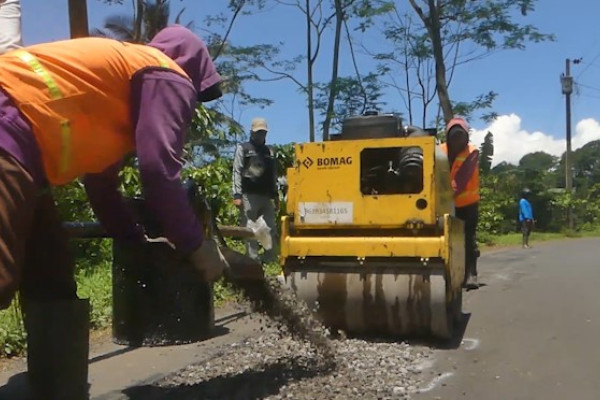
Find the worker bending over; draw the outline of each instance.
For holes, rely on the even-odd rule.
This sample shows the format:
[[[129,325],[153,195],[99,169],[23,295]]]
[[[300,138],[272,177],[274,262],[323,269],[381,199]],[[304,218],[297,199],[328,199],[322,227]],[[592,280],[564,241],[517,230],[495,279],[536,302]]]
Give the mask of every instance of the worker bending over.
[[[74,315],[66,319],[69,324],[85,317],[85,310],[76,308],[77,300],[73,261],[68,253],[66,235],[61,226],[49,187],[66,184],[81,176],[92,207],[107,233],[120,243],[143,244],[146,238],[143,226],[138,225],[118,189],[120,165],[125,156],[136,152],[146,204],[161,225],[164,235],[181,255],[188,258],[203,280],[214,282],[228,265],[214,240],[204,237],[204,228],[197,218],[180,182],[185,135],[199,102],[214,100],[221,96],[219,76],[203,41],[186,28],[176,25],[160,31],[148,45],[136,45],[105,38],[84,38],[41,44],[10,51],[0,56],[0,310],[8,307],[16,291],[20,290],[25,315],[39,306],[52,313],[53,307]]]

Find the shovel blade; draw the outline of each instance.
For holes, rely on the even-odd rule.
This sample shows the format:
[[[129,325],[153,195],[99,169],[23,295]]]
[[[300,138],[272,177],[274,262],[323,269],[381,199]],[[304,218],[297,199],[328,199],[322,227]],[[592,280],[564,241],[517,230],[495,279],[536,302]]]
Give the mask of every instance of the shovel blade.
[[[247,256],[223,246],[220,246],[220,250],[227,261],[230,267],[225,273],[226,278],[235,281],[260,281],[264,280],[264,272],[261,263]]]

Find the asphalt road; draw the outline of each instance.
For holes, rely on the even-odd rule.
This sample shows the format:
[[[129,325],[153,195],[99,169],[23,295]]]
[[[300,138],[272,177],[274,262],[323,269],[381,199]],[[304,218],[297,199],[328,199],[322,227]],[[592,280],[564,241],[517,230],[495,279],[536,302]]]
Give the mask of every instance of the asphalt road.
[[[600,399],[600,238],[557,241],[540,244],[529,250],[512,249],[484,254],[480,260],[480,289],[465,293],[463,302],[464,332],[457,338],[456,345],[445,349],[436,349],[420,367],[421,392],[411,396],[411,400],[461,400],[527,400]],[[195,344],[162,348],[129,349],[107,343],[92,352],[90,375],[92,398],[100,400],[118,400],[129,398],[125,393],[127,388],[150,384],[190,364],[207,362],[217,355],[221,346],[259,335],[261,323],[251,318],[241,316],[238,309],[221,310],[218,320],[219,332],[213,339]],[[21,400],[24,364],[13,370],[0,373],[0,400]]]
[[[600,238],[541,243],[528,250],[514,249],[485,254],[480,260],[480,280],[485,286],[465,294],[463,301],[466,325],[462,341],[457,348],[435,350],[435,362],[423,373],[429,375],[428,383],[421,388],[421,393],[411,396],[415,400],[432,399],[514,400],[561,399],[595,400],[600,398]]]

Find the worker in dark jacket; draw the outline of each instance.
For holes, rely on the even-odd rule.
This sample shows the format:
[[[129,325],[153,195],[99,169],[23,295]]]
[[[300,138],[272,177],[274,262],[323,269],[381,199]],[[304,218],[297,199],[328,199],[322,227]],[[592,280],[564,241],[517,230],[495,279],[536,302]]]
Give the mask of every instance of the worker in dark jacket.
[[[268,127],[265,118],[254,118],[251,124],[250,140],[237,146],[234,158],[233,173],[233,191],[234,203],[242,212],[242,222],[245,226],[249,221],[256,221],[261,215],[270,229],[272,245],[271,249],[266,250],[262,262],[268,262],[274,261],[277,253],[276,246],[277,239],[276,210],[279,206],[279,196],[277,184],[277,175],[275,159],[275,155],[270,147],[266,145],[266,138]],[[248,240],[247,245],[248,256],[256,260],[260,259],[258,252],[258,244],[256,240]]]
[[[455,117],[446,126],[447,143],[442,144],[442,149],[448,157],[451,170],[451,183],[454,196],[455,213],[457,217],[465,222],[465,286],[469,289],[478,288],[477,271],[477,260],[479,253],[476,235],[476,230],[478,222],[478,206],[480,198],[479,187],[479,151],[475,146],[469,143],[469,125],[463,118]]]

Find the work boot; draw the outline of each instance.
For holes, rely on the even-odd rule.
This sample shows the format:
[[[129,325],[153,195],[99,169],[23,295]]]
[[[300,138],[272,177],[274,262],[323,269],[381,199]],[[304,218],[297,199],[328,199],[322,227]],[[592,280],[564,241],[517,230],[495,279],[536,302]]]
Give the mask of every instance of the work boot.
[[[469,274],[466,281],[466,288],[469,289],[476,289],[479,287],[478,282],[477,275]]]
[[[222,276],[224,271],[229,268],[229,264],[221,252],[217,243],[215,240],[207,238],[198,249],[191,254],[190,258],[192,265],[201,275],[203,280],[209,282],[213,282],[217,280]]]
[[[85,299],[74,299],[72,300],[48,301],[44,302],[28,300],[25,312],[25,324],[27,331],[27,362],[28,370],[27,375],[34,400],[89,400],[88,369],[89,345],[89,314],[90,310],[89,301]]]

